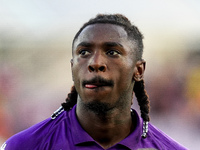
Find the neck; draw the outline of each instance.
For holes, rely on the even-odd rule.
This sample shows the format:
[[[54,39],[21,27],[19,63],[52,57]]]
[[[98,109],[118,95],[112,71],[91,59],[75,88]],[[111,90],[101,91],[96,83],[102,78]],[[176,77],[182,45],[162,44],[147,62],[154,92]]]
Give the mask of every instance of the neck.
[[[133,124],[130,110],[130,106],[126,108],[123,109],[123,111],[116,108],[111,109],[104,113],[98,113],[85,108],[81,102],[80,101],[77,103],[76,114],[77,112],[77,117],[81,125],[88,134],[97,142],[104,148],[106,149],[114,145],[122,140],[126,137],[132,132],[134,128]]]

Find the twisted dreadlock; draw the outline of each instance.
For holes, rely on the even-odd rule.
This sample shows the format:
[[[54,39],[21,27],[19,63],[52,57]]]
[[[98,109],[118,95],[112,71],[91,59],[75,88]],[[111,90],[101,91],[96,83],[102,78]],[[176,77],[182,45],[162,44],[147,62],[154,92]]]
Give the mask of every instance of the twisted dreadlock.
[[[106,23],[111,24],[118,25],[124,28],[128,35],[128,38],[134,42],[134,44],[137,44],[136,55],[136,59],[138,60],[142,60],[143,48],[143,36],[140,32],[136,26],[132,25],[130,21],[124,16],[120,14],[110,15],[105,15],[99,14],[94,18],[90,20],[82,26],[75,36],[72,44],[73,46],[76,39],[77,39],[79,35],[86,26],[94,24],[101,23],[105,24]],[[145,89],[143,80],[135,82],[133,90],[137,99],[139,106],[140,106],[141,116],[143,119],[143,132],[142,137],[146,137],[147,136],[148,128],[148,122],[150,121],[149,112],[149,101],[148,96]],[[68,95],[68,96],[65,103],[62,103],[62,105],[52,116],[52,118],[54,118],[64,110],[70,110],[77,102],[77,96],[78,94],[74,86],[72,86],[71,91]]]
[[[148,130],[148,123],[150,120],[149,113],[150,109],[148,96],[145,89],[144,80],[139,81],[135,82],[133,90],[135,93],[135,95],[137,99],[139,106],[140,106],[141,116],[142,117],[144,122],[143,123],[143,132],[142,137],[145,138],[146,138]]]

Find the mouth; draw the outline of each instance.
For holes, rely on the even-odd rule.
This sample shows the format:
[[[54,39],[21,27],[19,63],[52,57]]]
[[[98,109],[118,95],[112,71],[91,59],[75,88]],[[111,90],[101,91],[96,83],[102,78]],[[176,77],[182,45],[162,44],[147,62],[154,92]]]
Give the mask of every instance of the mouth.
[[[90,89],[95,89],[105,87],[113,87],[114,83],[112,80],[108,80],[101,77],[96,77],[90,80],[87,80],[83,81],[83,87]]]
[[[101,87],[107,86],[109,85],[96,83],[92,83],[90,84],[85,84],[84,87],[86,88],[93,89]]]

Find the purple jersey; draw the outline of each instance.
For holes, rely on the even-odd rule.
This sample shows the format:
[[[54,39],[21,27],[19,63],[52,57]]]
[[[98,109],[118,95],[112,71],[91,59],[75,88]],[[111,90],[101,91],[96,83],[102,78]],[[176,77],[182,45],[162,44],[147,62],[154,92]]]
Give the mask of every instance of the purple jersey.
[[[76,117],[76,106],[74,106],[72,110],[68,111],[64,111],[54,119],[49,118],[21,132],[13,136],[6,141],[2,146],[1,150],[77,150],[75,149],[82,150],[103,150],[103,148],[83,129],[79,123]],[[108,150],[151,150],[187,150],[183,147],[156,128],[153,125],[149,124],[149,129],[148,134],[146,138],[141,138],[142,132],[142,120],[134,110],[133,110],[137,120],[137,125],[134,131],[127,137],[115,145],[109,148]]]

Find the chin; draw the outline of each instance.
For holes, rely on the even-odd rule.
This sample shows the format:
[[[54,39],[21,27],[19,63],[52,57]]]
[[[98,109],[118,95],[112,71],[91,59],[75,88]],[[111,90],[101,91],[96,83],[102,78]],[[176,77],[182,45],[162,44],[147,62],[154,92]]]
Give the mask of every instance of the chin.
[[[87,110],[91,111],[96,114],[99,115],[104,115],[111,111],[113,108],[111,105],[111,104],[103,102],[101,102],[97,100],[94,101],[85,103],[84,104]]]

